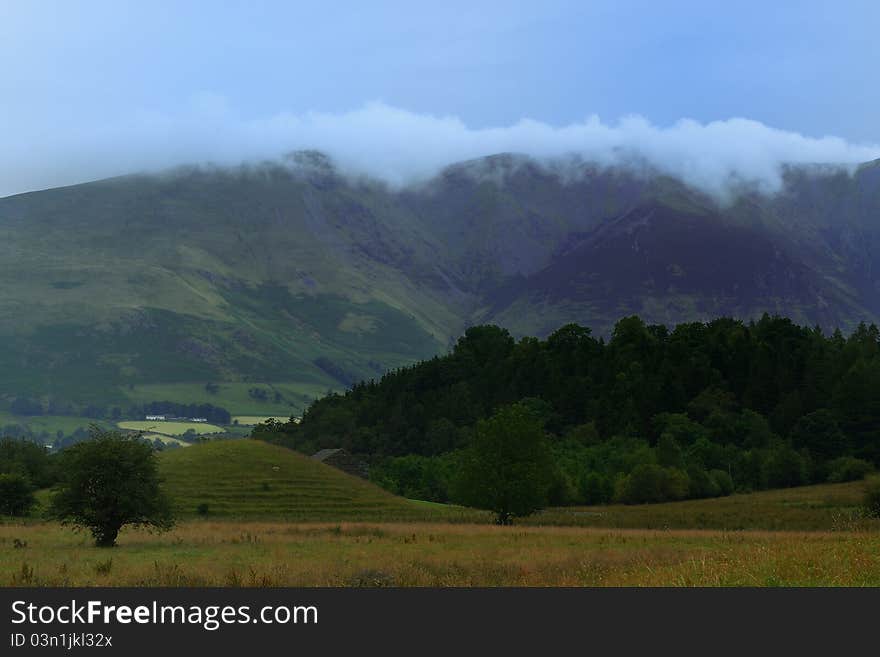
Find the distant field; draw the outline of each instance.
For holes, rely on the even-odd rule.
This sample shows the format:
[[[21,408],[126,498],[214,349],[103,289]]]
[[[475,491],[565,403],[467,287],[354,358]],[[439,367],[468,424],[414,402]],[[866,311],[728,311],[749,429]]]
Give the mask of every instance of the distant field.
[[[220,427],[212,424],[196,422],[156,421],[122,421],[117,424],[118,428],[136,431],[150,432],[170,436],[182,435],[189,430],[193,430],[200,435],[206,434],[219,433],[224,430]]]
[[[232,414],[262,416],[279,416],[300,415],[311,401],[326,394],[329,387],[320,384],[291,382],[277,383],[218,383],[218,392],[211,394],[205,388],[205,382],[197,383],[156,384],[135,385],[131,389],[123,386],[122,391],[133,403],[144,404],[154,401],[171,401],[179,403],[209,403],[226,409]],[[264,390],[267,396],[267,401],[252,398],[248,391],[253,388]],[[282,401],[276,403],[273,396],[276,391],[281,395]]]
[[[246,426],[254,426],[272,419],[285,424],[291,416],[252,416],[242,415],[244,416],[234,416],[232,419],[233,423]]]
[[[166,435],[155,433],[143,433],[143,438],[153,441],[157,439],[166,444],[176,444],[182,447],[190,447],[191,443]]]
[[[725,532],[701,530],[639,530],[556,527],[500,527],[489,524],[409,523],[314,523],[185,521],[170,533],[159,535],[124,529],[115,550],[91,548],[89,537],[46,523],[0,525],[0,586],[609,586],[632,585],[693,586],[880,586],[880,532]],[[176,452],[191,453],[198,447]]]
[[[80,427],[87,429],[92,423],[104,427],[111,426],[108,422],[89,418],[74,416],[17,416],[7,412],[0,411],[0,427],[13,424],[29,427],[31,431],[38,433],[46,431],[54,436],[59,430],[66,434],[70,434]]]

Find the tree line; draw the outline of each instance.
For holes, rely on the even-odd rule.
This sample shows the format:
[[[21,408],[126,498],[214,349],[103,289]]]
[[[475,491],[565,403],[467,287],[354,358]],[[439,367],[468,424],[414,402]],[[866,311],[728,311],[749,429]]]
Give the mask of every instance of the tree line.
[[[58,415],[79,416],[91,419],[119,420],[123,418],[140,418],[146,415],[167,415],[179,417],[203,417],[212,423],[227,425],[231,423],[231,415],[227,409],[209,403],[193,404],[185,404],[169,401],[154,401],[143,404],[134,404],[127,407],[91,405],[80,408],[51,399],[45,407],[41,400],[18,396],[10,403],[10,410],[14,415],[25,416]],[[2,435],[15,435],[11,432],[7,431]],[[276,392],[276,402],[278,397]]]
[[[745,491],[860,478],[880,464],[880,330],[861,323],[849,336],[797,325],[787,318],[766,315],[750,323],[728,318],[675,326],[649,325],[635,315],[619,320],[607,341],[581,326],[568,323],[544,340],[528,337],[516,341],[506,329],[489,325],[469,328],[449,354],[387,373],[382,378],[359,383],[343,394],[331,394],[312,403],[299,423],[268,423],[255,428],[253,436],[307,453],[340,446],[371,461],[371,478],[395,493],[435,501],[462,501],[462,464],[473,463],[476,444],[490,423],[506,425],[508,433],[526,415],[537,422],[548,453],[545,501],[553,504],[638,503],[713,496]]]

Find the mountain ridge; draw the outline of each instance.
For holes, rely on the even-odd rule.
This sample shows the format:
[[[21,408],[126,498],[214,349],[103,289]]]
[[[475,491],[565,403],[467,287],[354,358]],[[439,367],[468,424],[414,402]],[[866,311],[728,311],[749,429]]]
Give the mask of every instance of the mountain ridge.
[[[423,185],[399,189],[341,175],[324,154],[306,151],[281,162],[230,168],[187,167],[159,175],[136,174],[0,199],[0,398],[30,395],[79,401],[99,399],[123,404],[132,385],[170,383],[297,381],[335,389],[444,351],[472,323],[500,323],[517,335],[544,335],[566,322],[579,322],[606,334],[618,317],[637,312],[647,320],[674,323],[728,314],[747,319],[765,312],[786,314],[800,322],[847,329],[880,316],[880,221],[880,161],[867,163],[853,172],[818,176],[800,167],[785,170],[786,189],[773,196],[745,193],[725,205],[669,177],[581,163],[557,171],[520,156],[505,154],[452,165]]]

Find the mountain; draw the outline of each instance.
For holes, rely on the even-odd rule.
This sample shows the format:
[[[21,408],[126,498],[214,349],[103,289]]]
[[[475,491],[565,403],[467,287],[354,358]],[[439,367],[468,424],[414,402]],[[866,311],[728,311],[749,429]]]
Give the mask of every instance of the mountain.
[[[729,314],[747,318],[774,311],[831,330],[878,319],[880,307],[880,162],[867,163],[851,174],[800,168],[786,170],[784,191],[771,197],[744,191],[734,202],[722,203],[665,176],[572,162],[553,168],[510,153],[453,165],[429,182],[399,190],[374,181],[346,178],[320,153],[302,151],[281,162],[230,168],[186,167],[158,175],[133,175],[0,199],[0,396],[8,402],[21,395],[41,400],[46,411],[63,415],[71,404],[121,404],[162,399],[217,402],[204,384],[217,381],[226,397],[266,394],[296,410],[324,391],[445,351],[468,324],[501,323],[517,335],[543,335],[570,320],[607,334],[618,317],[636,312],[649,321],[671,323]]]
[[[839,283],[812,268],[783,242],[767,231],[731,222],[714,210],[677,208],[656,201],[638,206],[586,233],[573,233],[563,242],[550,265],[531,275],[513,280],[491,295],[492,306],[487,316],[494,322],[515,327],[517,332],[544,335],[572,317],[591,317],[593,326],[606,331],[620,316],[636,313],[652,321],[669,325],[724,316],[753,317],[764,312],[786,315],[797,321],[831,327],[849,323],[850,318],[860,316],[859,299]]]

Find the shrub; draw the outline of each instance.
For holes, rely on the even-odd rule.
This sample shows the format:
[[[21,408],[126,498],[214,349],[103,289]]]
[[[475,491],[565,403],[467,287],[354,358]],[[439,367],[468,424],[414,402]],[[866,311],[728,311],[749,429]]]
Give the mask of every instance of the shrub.
[[[649,463],[636,466],[630,474],[617,481],[615,495],[617,501],[626,504],[654,503],[668,501],[680,500],[687,496],[690,482],[687,474],[675,468],[664,468],[658,465]]]
[[[112,558],[106,561],[100,562],[100,561],[95,564],[95,571],[97,575],[107,575],[111,572],[113,563]]]
[[[763,463],[762,472],[762,484],[767,488],[780,488],[797,486],[805,484],[808,478],[806,471],[807,465],[801,455],[789,446],[781,445],[771,450]]]
[[[36,503],[30,481],[23,475],[15,473],[0,474],[0,515],[21,516],[26,515]]]
[[[605,504],[611,501],[613,494],[613,486],[611,480],[607,477],[597,472],[588,472],[582,478],[580,482],[580,494],[584,503],[588,505],[596,505]]]
[[[871,517],[880,518],[880,476],[868,478],[864,495],[864,504],[867,514]]]
[[[553,475],[547,494],[547,501],[550,506],[566,506],[575,503],[578,497],[578,492],[574,484],[566,473],[560,469],[556,469]]]
[[[716,481],[705,469],[698,467],[690,467],[687,472],[689,480],[689,497],[694,498],[701,498],[716,497],[722,494],[720,487]]]
[[[448,453],[441,456],[426,457],[414,454],[386,459],[371,466],[369,474],[371,480],[395,494],[414,499],[446,502],[449,498],[450,479],[455,471],[454,465],[455,453]]]
[[[708,473],[718,488],[720,496],[727,496],[733,493],[735,486],[732,478],[729,473],[723,470],[713,469]]]
[[[197,514],[201,516],[207,516],[210,511],[210,507],[208,503],[203,502],[199,504],[196,508]]]
[[[851,481],[856,481],[864,478],[874,470],[874,465],[864,460],[852,457],[842,457],[831,461],[828,465],[828,475],[827,480],[832,483],[837,483]]]

